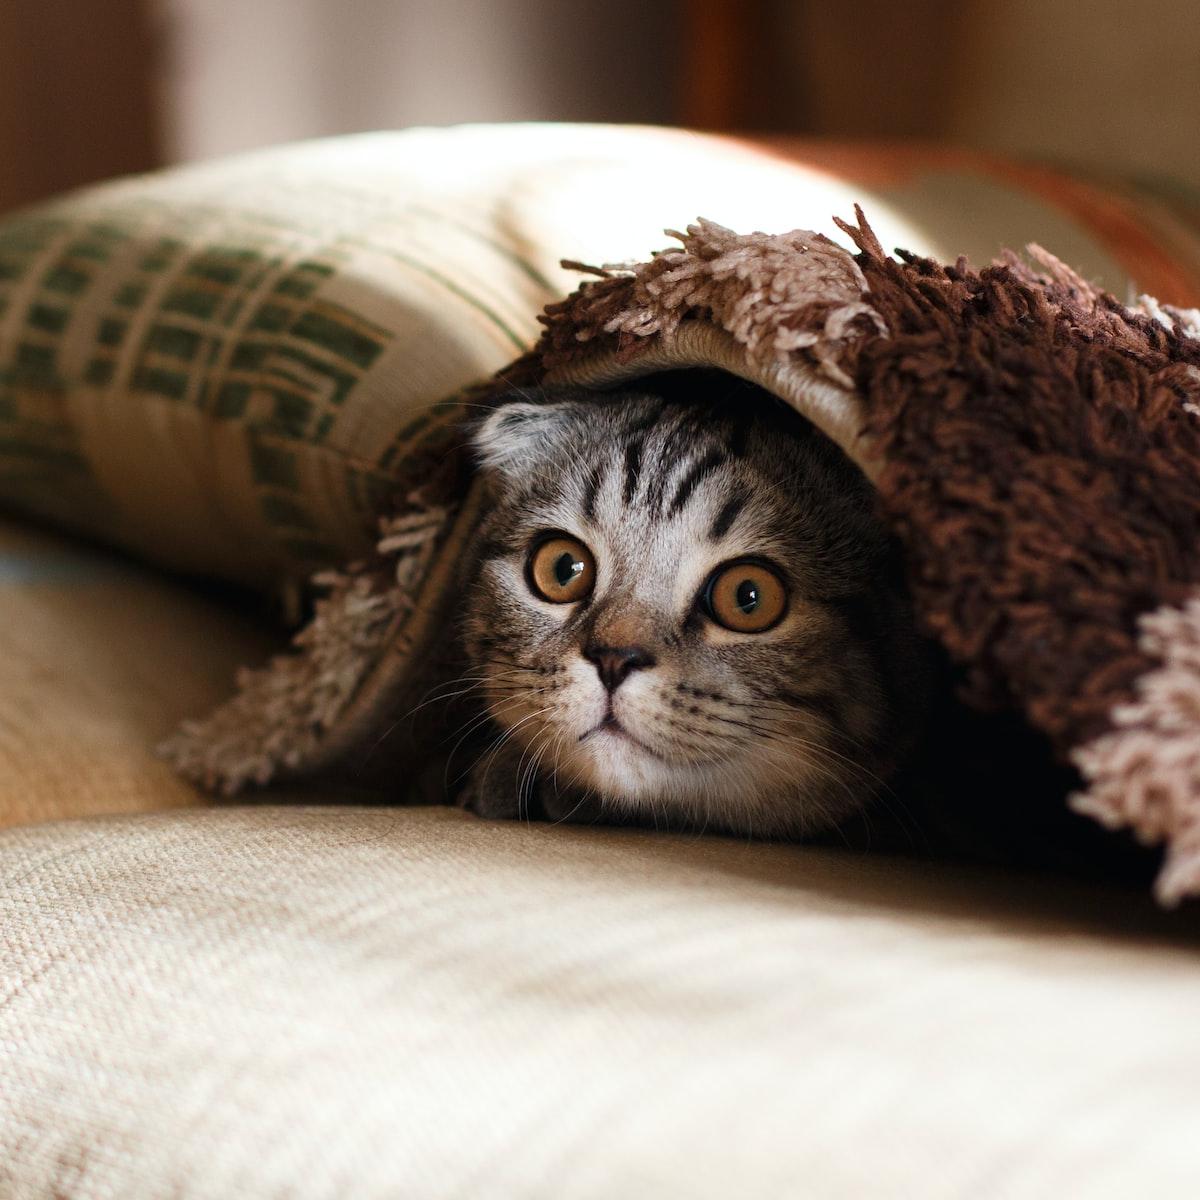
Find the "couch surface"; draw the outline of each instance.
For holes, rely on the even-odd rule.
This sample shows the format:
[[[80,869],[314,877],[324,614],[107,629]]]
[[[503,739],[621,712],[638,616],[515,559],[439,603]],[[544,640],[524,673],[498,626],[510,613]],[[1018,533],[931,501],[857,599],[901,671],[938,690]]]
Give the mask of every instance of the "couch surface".
[[[0,1194],[9,1197],[552,1197],[671,1196],[972,1197],[1188,1195],[1194,1191],[1200,1055],[1195,1016],[1200,1000],[1200,929],[1191,913],[1163,916],[1137,895],[858,854],[629,831],[487,823],[450,809],[246,807],[46,824],[0,834],[0,905],[7,933],[0,948]]]

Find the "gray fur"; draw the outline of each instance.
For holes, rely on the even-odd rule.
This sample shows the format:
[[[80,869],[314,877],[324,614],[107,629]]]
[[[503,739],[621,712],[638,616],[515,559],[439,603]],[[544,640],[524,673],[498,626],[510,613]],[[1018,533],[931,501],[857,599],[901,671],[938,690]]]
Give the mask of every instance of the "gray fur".
[[[699,387],[684,403],[642,393],[540,393],[501,407],[480,424],[475,439],[493,501],[466,579],[465,650],[493,728],[479,751],[462,803],[485,815],[652,821],[669,827],[712,828],[773,837],[798,837],[839,822],[865,804],[910,748],[923,704],[919,654],[892,544],[874,512],[871,488],[835,448],[764,394],[737,385],[722,399]],[[748,554],[768,561],[780,571],[789,589],[789,610],[778,626],[761,634],[732,633],[701,614],[696,598],[715,566]],[[574,605],[552,605],[533,594],[524,575],[529,548],[545,530],[563,531],[590,546],[598,564],[591,599]],[[639,648],[647,661],[609,693],[586,653],[596,646]]]

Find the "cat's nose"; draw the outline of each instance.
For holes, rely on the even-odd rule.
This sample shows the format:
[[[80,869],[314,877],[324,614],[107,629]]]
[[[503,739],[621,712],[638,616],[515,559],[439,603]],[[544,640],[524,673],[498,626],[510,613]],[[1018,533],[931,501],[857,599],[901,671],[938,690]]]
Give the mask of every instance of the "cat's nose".
[[[615,691],[633,670],[652,667],[656,661],[650,652],[641,647],[634,646],[616,647],[588,644],[582,649],[583,656],[595,665],[602,684],[610,692]]]

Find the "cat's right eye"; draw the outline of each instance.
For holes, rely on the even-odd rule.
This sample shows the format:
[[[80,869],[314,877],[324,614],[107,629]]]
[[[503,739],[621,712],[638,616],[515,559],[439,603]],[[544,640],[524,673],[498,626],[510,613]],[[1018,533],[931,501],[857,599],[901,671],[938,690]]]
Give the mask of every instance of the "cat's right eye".
[[[551,603],[573,603],[586,599],[594,588],[596,569],[594,557],[588,547],[579,540],[564,534],[551,534],[535,543],[530,553],[527,565],[527,581],[534,594]]]

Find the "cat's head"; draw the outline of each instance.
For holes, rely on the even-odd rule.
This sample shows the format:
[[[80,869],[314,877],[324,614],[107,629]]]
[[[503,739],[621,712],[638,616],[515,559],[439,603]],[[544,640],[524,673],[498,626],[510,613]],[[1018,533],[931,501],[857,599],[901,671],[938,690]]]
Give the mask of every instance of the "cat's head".
[[[832,823],[863,805],[908,741],[917,707],[915,639],[890,540],[875,515],[870,487],[840,453],[799,418],[764,397],[736,389],[728,400],[669,401],[648,394],[541,393],[497,407],[477,428],[474,442],[489,483],[491,505],[468,582],[466,644],[492,718],[524,748],[527,769],[563,788],[594,793],[616,812],[776,836],[794,836]]]

